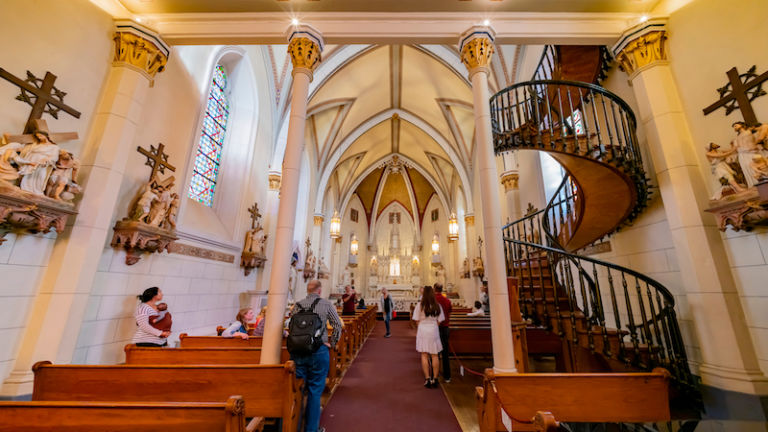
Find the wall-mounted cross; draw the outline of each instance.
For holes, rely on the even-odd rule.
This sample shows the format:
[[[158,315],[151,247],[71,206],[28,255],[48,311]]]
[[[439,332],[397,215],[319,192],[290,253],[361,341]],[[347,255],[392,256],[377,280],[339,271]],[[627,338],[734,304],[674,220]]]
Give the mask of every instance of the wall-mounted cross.
[[[40,79],[36,77],[29,71],[27,71],[27,79],[23,80],[0,68],[0,77],[19,87],[22,92],[15,98],[32,106],[32,108],[26,126],[25,124],[24,134],[31,134],[35,129],[36,125],[34,120],[41,119],[44,113],[47,113],[58,120],[58,112],[63,111],[77,118],[82,114],[68,105],[64,104],[63,99],[66,93],[54,87],[54,83],[57,77],[53,74],[47,71],[44,78]]]
[[[254,203],[248,210],[251,216],[252,224],[251,229],[255,228],[256,221],[262,216],[259,211],[258,208],[258,204]]]
[[[146,165],[151,167],[152,171],[150,177],[150,181],[156,179],[156,175],[158,171],[163,175],[165,168],[167,168],[174,173],[176,168],[168,163],[168,155],[163,152],[164,144],[159,143],[156,149],[152,144],[149,151],[141,147],[137,147],[137,151],[147,157]]]
[[[307,237],[307,239],[305,243],[305,244],[307,248],[308,251],[311,245],[311,242],[310,237]]]
[[[740,74],[735,66],[726,73],[729,79],[729,83],[718,89],[721,99],[713,104],[703,109],[704,114],[707,115],[721,107],[725,107],[727,115],[738,108],[741,112],[745,122],[748,126],[752,126],[758,123],[752,107],[751,102],[758,97],[766,94],[766,91],[762,89],[762,83],[768,80],[768,71],[765,72],[758,76],[755,72],[756,66],[753,65],[746,74]]]

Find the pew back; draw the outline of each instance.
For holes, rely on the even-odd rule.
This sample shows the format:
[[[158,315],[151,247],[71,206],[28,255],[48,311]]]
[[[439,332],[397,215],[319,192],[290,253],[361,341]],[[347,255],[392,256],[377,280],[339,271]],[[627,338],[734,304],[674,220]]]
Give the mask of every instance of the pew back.
[[[294,431],[297,424],[301,403],[300,381],[296,379],[294,363],[290,361],[282,365],[55,365],[45,361],[36,363],[32,368],[35,376],[32,401],[79,401],[218,402],[224,401],[234,394],[241,394],[245,403],[245,417],[283,417],[284,431]]]
[[[213,403],[184,403],[174,402],[162,403],[140,402],[38,402],[0,402],[0,431],[48,432],[52,430],[59,432],[131,432],[135,431],[152,432],[245,432],[244,402],[240,396],[231,396],[225,402]]]
[[[219,365],[230,364],[259,364],[261,355],[261,348],[245,347],[204,347],[182,348],[161,348],[139,347],[135,345],[125,345],[126,364],[163,365],[192,365],[215,364]],[[290,359],[287,350],[283,349],[281,353],[281,363],[284,363]]]

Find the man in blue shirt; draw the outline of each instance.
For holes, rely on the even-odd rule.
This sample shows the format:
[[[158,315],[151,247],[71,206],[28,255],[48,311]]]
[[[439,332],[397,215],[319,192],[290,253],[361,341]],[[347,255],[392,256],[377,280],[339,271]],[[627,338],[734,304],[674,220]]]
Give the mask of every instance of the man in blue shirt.
[[[337,343],[340,337],[343,325],[334,306],[330,301],[319,297],[321,285],[318,280],[311,280],[307,286],[307,297],[296,303],[304,309],[310,309],[315,300],[319,299],[313,310],[322,320],[322,328],[326,328],[329,322],[333,329],[330,341],[326,330],[322,336],[323,344],[314,352],[308,355],[299,356],[291,354],[291,359],[296,363],[296,373],[297,377],[304,380],[304,384],[307,395],[307,402],[306,413],[304,421],[306,425],[305,432],[324,432],[326,428],[320,428],[321,400],[330,366],[330,360],[329,349]]]

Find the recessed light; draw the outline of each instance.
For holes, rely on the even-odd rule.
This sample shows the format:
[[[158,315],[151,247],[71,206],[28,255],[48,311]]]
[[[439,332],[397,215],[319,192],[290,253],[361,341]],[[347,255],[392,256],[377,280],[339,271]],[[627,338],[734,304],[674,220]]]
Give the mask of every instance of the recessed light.
[[[483,25],[485,26],[489,26],[490,25],[490,21],[487,19],[483,21]]]
[[[642,15],[640,18],[640,22],[644,22],[648,21],[649,17],[646,15]]]
[[[299,20],[297,18],[293,18],[291,21],[291,24],[295,26],[299,25]]]

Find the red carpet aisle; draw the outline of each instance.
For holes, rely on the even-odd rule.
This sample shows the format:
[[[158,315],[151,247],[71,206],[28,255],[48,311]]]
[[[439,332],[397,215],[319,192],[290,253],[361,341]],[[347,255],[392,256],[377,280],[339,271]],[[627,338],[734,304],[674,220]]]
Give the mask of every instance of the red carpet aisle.
[[[415,330],[410,329],[406,321],[392,321],[392,338],[384,338],[385,328],[383,322],[378,321],[376,327],[346,374],[322,415],[321,426],[325,426],[328,432],[381,432],[402,431],[448,432],[462,431],[441,388],[429,389],[423,387],[424,378],[420,368],[419,355],[415,350]]]

